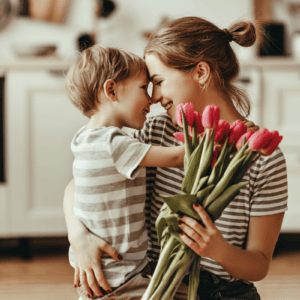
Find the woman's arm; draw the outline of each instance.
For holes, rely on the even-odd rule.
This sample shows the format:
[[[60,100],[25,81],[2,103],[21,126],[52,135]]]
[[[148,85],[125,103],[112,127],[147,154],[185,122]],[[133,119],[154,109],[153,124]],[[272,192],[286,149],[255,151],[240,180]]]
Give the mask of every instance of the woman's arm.
[[[88,231],[86,227],[74,216],[74,179],[68,185],[65,191],[63,205],[66,222],[68,233],[68,238],[73,250],[76,265],[75,269],[74,286],[78,287],[80,283],[83,287],[87,295],[92,295],[90,288],[93,290],[94,294],[100,297],[103,296],[103,292],[100,290],[99,286],[106,291],[111,291],[111,287],[107,282],[103,274],[101,267],[101,258],[104,251],[113,258],[118,261],[122,258],[116,250],[103,240]]]
[[[184,146],[169,147],[151,146],[151,147],[143,159],[140,163],[139,166],[150,167],[166,167],[183,168],[183,164],[185,152],[185,146],[183,145]]]
[[[267,275],[275,246],[279,235],[284,213],[258,217],[251,217],[250,221],[246,246],[245,250],[236,247],[227,242],[219,231],[215,226],[204,209],[200,205],[196,206],[194,204],[194,208],[201,218],[205,227],[202,226],[193,219],[186,216],[181,217],[182,223],[178,226],[185,233],[181,234],[182,241],[200,256],[207,257],[217,261],[228,273],[237,278],[252,281],[257,281],[261,280]]]

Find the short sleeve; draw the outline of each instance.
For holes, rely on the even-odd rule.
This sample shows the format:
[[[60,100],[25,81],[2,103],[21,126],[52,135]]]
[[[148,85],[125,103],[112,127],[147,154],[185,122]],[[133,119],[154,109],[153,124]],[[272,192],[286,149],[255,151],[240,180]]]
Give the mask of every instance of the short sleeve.
[[[275,214],[283,212],[287,210],[288,189],[287,186],[287,177],[286,162],[282,151],[278,148],[270,157],[261,157],[251,169],[250,172],[250,183],[252,186],[252,196],[250,202],[250,216],[259,216]]]
[[[142,160],[150,149],[151,145],[149,145],[142,143],[137,139],[129,136],[124,132],[118,128],[114,128],[109,134],[107,138],[108,148],[110,155],[112,156],[113,162],[116,168],[121,175],[129,179],[135,179],[138,175],[142,168],[138,166]]]
[[[177,130],[170,117],[166,114],[163,114],[148,118],[144,125],[143,129],[138,131],[133,132],[131,136],[135,138],[144,143],[153,145],[158,146],[175,146],[179,145],[178,142],[172,139],[173,133],[177,131]]]

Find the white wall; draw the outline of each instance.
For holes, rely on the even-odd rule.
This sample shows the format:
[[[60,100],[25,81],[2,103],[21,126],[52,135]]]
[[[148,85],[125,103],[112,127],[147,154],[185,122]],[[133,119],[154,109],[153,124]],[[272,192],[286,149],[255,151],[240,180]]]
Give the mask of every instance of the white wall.
[[[111,17],[107,19],[102,19],[97,22],[97,42],[106,45],[121,47],[125,49],[136,53],[142,55],[146,42],[140,33],[154,29],[159,25],[163,17],[176,18],[191,15],[203,17],[211,21],[220,27],[225,28],[231,23],[239,19],[253,19],[252,0],[150,0],[115,0],[117,5],[117,9]],[[60,25],[41,21],[32,20],[28,18],[20,18],[14,19],[8,27],[0,33],[0,60],[15,58],[10,46],[14,44],[20,45],[32,43],[55,43],[58,47],[58,51],[59,55],[69,57],[76,49],[76,38],[80,33],[92,31],[93,25],[93,0],[71,0],[69,12],[65,23]],[[235,47],[239,53],[239,49]]]

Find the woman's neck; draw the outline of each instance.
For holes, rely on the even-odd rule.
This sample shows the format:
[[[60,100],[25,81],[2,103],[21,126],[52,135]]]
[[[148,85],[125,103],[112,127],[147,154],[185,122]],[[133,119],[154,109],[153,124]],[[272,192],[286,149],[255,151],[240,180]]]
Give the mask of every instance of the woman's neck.
[[[229,124],[237,120],[239,120],[244,121],[245,119],[238,111],[235,107],[232,101],[229,96],[214,88],[208,88],[202,92],[200,96],[201,100],[200,98],[198,102],[199,104],[199,109],[198,111],[202,114],[203,111],[206,105],[217,105],[220,109],[220,119],[226,120]]]

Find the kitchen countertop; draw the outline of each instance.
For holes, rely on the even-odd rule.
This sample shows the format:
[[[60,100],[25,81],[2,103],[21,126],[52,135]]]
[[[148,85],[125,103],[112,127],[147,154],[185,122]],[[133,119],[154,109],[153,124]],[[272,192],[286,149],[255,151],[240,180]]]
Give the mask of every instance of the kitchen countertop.
[[[43,69],[60,71],[68,69],[73,62],[70,60],[55,58],[36,58],[20,59],[3,60],[2,61],[0,57],[0,71],[13,70],[39,70]],[[268,58],[257,58],[246,60],[240,60],[241,67],[245,67],[268,68],[300,68],[300,59],[294,59],[290,57],[270,57]]]

